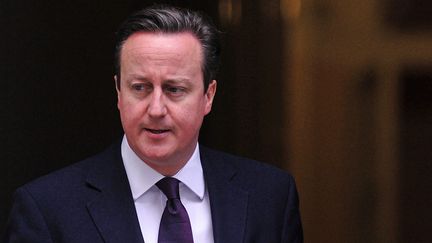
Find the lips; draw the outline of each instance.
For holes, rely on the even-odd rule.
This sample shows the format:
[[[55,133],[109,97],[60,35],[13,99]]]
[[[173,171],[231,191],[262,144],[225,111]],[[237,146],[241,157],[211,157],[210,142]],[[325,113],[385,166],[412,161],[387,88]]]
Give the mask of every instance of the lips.
[[[153,134],[162,134],[169,131],[168,129],[151,129],[145,128],[145,130]]]

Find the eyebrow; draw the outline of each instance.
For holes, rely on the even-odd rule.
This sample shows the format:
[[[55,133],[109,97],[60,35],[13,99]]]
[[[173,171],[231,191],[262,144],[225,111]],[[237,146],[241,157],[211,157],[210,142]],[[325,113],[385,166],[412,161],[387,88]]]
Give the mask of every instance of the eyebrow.
[[[189,84],[191,83],[189,79],[183,78],[185,79],[181,78],[178,78],[180,79],[168,79],[164,81],[164,83],[171,84],[176,84],[180,83]]]
[[[192,85],[192,82],[187,78],[183,78],[179,77],[181,78],[171,78],[163,80],[162,84],[169,84],[173,85],[177,84]],[[134,74],[130,75],[130,78],[128,78],[128,82],[130,82],[134,80],[137,80],[143,82],[152,82],[144,75],[137,74]]]
[[[127,79],[129,82],[134,80],[147,81],[149,80],[145,77],[145,76],[137,74],[134,74],[130,75]]]

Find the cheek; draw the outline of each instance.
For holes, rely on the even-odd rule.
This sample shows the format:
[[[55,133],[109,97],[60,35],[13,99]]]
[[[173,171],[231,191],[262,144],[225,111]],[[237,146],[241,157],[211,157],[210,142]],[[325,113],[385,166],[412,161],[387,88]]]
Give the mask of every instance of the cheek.
[[[120,99],[118,103],[118,107],[120,112],[121,119],[123,124],[127,126],[133,125],[135,123],[140,119],[140,113],[139,104],[129,101],[131,100],[124,99]]]
[[[186,132],[191,132],[197,130],[201,125],[203,118],[205,114],[205,107],[201,101],[201,103],[197,102],[183,107],[182,109],[178,109],[179,112],[177,112],[177,118],[182,122],[183,126],[188,128]]]

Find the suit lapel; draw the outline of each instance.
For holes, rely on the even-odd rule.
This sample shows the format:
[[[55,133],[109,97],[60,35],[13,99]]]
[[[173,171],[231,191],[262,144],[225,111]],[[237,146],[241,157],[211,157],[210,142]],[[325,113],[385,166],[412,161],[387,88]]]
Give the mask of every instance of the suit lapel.
[[[224,157],[217,154],[209,154],[210,152],[204,148],[200,148],[202,165],[210,199],[214,237],[215,243],[238,243],[243,242],[245,228],[246,224],[248,197],[248,193],[237,185],[235,183],[237,169],[228,161]]]
[[[118,144],[97,158],[92,168],[90,168],[87,178],[87,186],[97,194],[87,204],[87,208],[96,226],[105,242],[110,243],[121,243],[125,242],[136,243],[143,243],[144,242],[136,213],[132,196],[125,171],[122,162],[120,151],[120,145]],[[200,148],[202,165],[210,199],[213,229],[215,243],[238,243],[243,242],[247,216],[248,192],[243,189],[235,183],[238,170],[223,156],[217,153],[211,152],[204,147]]]
[[[93,190],[99,191],[93,199],[87,203],[87,208],[96,226],[105,242],[110,243],[121,242],[140,243],[144,242],[136,213],[132,196],[125,171],[122,162],[119,145],[112,147],[109,151],[103,154],[89,171],[87,179],[88,186]]]

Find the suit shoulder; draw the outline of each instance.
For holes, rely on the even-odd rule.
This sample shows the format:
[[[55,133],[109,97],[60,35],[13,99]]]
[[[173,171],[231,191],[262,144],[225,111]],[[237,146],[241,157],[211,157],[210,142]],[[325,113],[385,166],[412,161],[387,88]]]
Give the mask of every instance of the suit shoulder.
[[[205,147],[201,147],[200,149],[204,155],[209,158],[216,163],[221,164],[228,167],[234,167],[241,174],[246,177],[255,178],[255,179],[266,178],[269,180],[284,181],[289,184],[293,179],[292,175],[287,171],[279,168],[271,164],[240,156],[212,149]]]
[[[88,171],[104,161],[113,153],[113,148],[111,147],[106,150],[100,153],[65,167],[57,170],[33,180],[20,187],[20,189],[24,189],[32,194],[45,194],[63,192],[73,191],[74,187],[82,186],[85,182]]]

